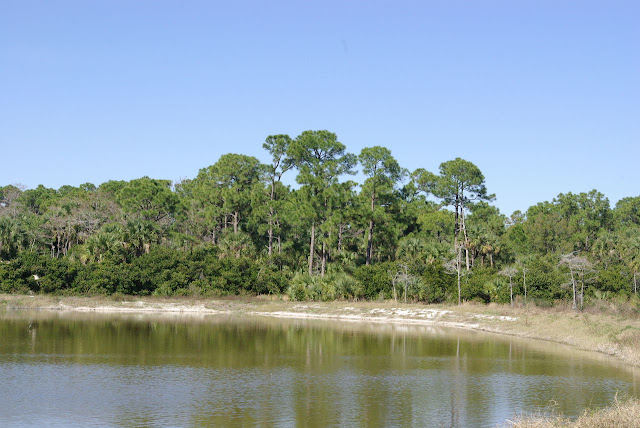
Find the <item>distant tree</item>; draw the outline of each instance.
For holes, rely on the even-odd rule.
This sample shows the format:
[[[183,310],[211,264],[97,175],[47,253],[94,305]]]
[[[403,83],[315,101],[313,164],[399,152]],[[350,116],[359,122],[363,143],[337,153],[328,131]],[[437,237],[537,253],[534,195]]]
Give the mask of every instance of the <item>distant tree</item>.
[[[16,219],[8,216],[2,216],[0,219],[0,259],[9,259],[14,257],[19,246],[20,234],[20,226]]]
[[[367,178],[363,185],[363,193],[370,195],[370,211],[366,250],[366,265],[370,264],[372,255],[374,227],[376,221],[376,217],[380,217],[385,206],[378,204],[382,199],[383,202],[391,196],[396,185],[406,174],[406,170],[400,167],[396,160],[393,158],[389,149],[379,146],[375,146],[368,148],[363,148],[359,156],[359,160],[363,167],[363,171]]]
[[[617,203],[614,210],[613,215],[617,224],[623,226],[636,225],[640,225],[640,196],[636,197],[627,197],[620,200]]]
[[[414,174],[414,179],[419,187],[441,199],[443,204],[454,208],[455,221],[454,240],[454,245],[457,255],[458,289],[458,303],[461,303],[460,271],[461,267],[462,250],[465,249],[467,271],[470,267],[469,258],[469,243],[465,221],[465,212],[475,201],[488,201],[494,199],[494,195],[488,195],[484,177],[479,168],[472,163],[457,157],[455,160],[445,162],[440,165],[440,172],[439,176],[424,170],[417,170]]]
[[[640,271],[640,226],[630,226],[620,231],[619,243],[616,248],[618,249],[621,259],[626,266],[631,270],[633,278],[633,290],[634,294],[637,294],[638,288],[637,278]]]
[[[104,194],[111,194],[115,199],[115,195],[123,188],[127,185],[127,181],[121,180],[111,180],[98,185],[97,191]]]
[[[171,189],[171,181],[165,180],[152,179],[148,177],[143,177],[139,179],[132,180],[120,189],[116,194],[116,200],[122,207],[124,212],[136,218],[140,218],[144,220],[158,222],[169,219],[179,213],[184,209],[178,197]]]
[[[24,190],[24,186],[17,184],[19,185],[8,185],[0,188],[0,216],[8,215],[12,216],[16,216],[20,209],[19,199],[22,194]]]
[[[518,272],[518,270],[514,267],[510,266],[502,269],[499,273],[501,275],[505,276],[509,278],[510,296],[510,304],[513,308],[513,278]]]
[[[592,264],[586,257],[578,256],[574,253],[562,255],[559,263],[568,267],[570,271],[570,275],[572,287],[573,309],[577,309],[577,303],[579,300],[580,309],[583,309],[584,301],[585,277],[586,274],[592,271]],[[580,285],[579,295],[578,293],[578,282]]]
[[[298,172],[296,180],[302,187],[302,194],[311,208],[311,224],[309,258],[309,275],[313,274],[316,233],[317,227],[326,232],[323,227],[332,208],[331,204],[341,175],[353,173],[352,169],[356,163],[356,156],[346,153],[346,147],[337,140],[336,134],[324,130],[318,131],[305,131],[292,142],[289,149],[289,157],[293,159]],[[324,276],[324,268],[326,264],[326,247],[323,242],[321,256],[321,275]]]
[[[36,189],[29,189],[22,192],[19,198],[19,202],[29,211],[37,215],[43,214],[48,206],[56,199],[57,195],[56,190],[44,187],[43,185],[39,185]]]
[[[124,229],[124,241],[133,251],[136,256],[142,255],[143,253],[148,254],[150,251],[151,244],[158,240],[159,233],[155,223],[151,221],[142,219],[135,219],[127,222],[127,223]]]
[[[223,229],[230,223],[234,233],[239,233],[241,220],[249,216],[252,204],[251,197],[255,186],[262,186],[261,179],[264,172],[264,166],[254,157],[236,154],[225,154],[213,165],[200,170],[197,177],[191,183],[193,196],[198,200],[210,219],[223,219]]]
[[[570,192],[566,194],[560,194],[554,199],[554,203],[563,218],[568,222],[573,233],[572,239],[575,250],[579,250],[589,251],[592,241],[594,241],[599,231],[610,227],[612,214],[610,208],[608,199],[601,193],[596,190],[593,190],[587,193],[573,194]]]
[[[271,135],[266,138],[263,148],[269,152],[272,157],[271,165],[267,166],[269,183],[270,184],[268,210],[268,256],[271,257],[273,250],[274,228],[278,227],[279,223],[279,219],[278,214],[280,205],[278,199],[278,194],[277,190],[283,175],[294,166],[293,159],[287,156],[289,148],[293,141],[288,135]],[[281,251],[281,246],[278,246],[279,252]]]

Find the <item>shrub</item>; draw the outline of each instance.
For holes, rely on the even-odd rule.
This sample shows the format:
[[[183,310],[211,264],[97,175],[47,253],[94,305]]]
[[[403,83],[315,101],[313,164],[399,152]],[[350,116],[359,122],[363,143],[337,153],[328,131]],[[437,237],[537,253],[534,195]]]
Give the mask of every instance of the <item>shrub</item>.
[[[68,258],[48,258],[43,260],[45,265],[43,274],[39,281],[41,290],[46,293],[59,293],[72,290],[73,285],[77,272],[76,266]]]
[[[89,264],[80,268],[76,277],[74,288],[75,293],[92,294],[106,294],[121,293],[126,295],[141,294],[134,281],[135,273],[135,268],[129,264],[123,263],[117,263],[106,260],[102,262]]]
[[[393,263],[387,262],[371,265],[364,265],[357,268],[354,273],[354,277],[363,285],[363,294],[366,299],[375,299],[382,295],[387,298],[392,298],[392,272],[396,272],[397,266]]]
[[[430,303],[439,303],[443,302],[456,293],[456,279],[454,275],[447,273],[441,263],[435,263],[427,266],[423,272],[421,277],[424,284],[424,292],[420,299]]]
[[[589,287],[594,295],[597,290],[602,293],[628,296],[633,292],[633,279],[631,274],[626,267],[619,265],[612,265],[600,271],[594,287]]]

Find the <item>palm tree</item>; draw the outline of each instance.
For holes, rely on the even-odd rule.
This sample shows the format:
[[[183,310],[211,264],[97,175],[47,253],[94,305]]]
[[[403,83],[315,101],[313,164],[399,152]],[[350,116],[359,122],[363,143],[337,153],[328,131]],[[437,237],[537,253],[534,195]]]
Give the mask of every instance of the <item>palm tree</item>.
[[[637,228],[633,230],[628,230],[622,240],[621,245],[622,249],[621,250],[622,258],[633,274],[633,290],[636,295],[638,289],[637,280],[637,276],[640,269],[640,237],[637,232]]]
[[[105,224],[99,232],[89,236],[86,240],[84,244],[76,246],[73,251],[73,255],[79,259],[83,265],[92,262],[101,262],[107,253],[116,254],[124,248],[123,237],[123,230],[121,224]]]
[[[139,256],[143,253],[149,253],[151,244],[157,241],[158,233],[155,225],[153,222],[141,219],[127,221],[124,232],[124,242],[133,248],[136,256]]]
[[[422,256],[425,249],[426,245],[425,241],[421,238],[417,237],[406,237],[399,242],[398,247],[396,251],[396,257],[399,259],[415,259]]]
[[[254,253],[253,244],[250,237],[247,233],[240,231],[232,233],[226,233],[219,239],[219,247],[221,251],[220,256],[221,258],[228,257],[232,255],[236,258],[240,258],[242,256],[248,256]]]
[[[4,216],[0,218],[0,258],[2,258],[5,253],[9,259],[18,246],[19,236],[19,224],[11,217]]]

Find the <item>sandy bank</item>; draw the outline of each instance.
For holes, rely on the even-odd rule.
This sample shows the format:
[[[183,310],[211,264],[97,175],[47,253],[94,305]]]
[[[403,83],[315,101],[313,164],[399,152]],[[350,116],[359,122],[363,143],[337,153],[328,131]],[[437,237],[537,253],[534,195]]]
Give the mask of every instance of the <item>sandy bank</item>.
[[[201,314],[243,314],[257,316],[309,319],[327,319],[353,322],[394,323],[443,326],[470,329],[543,340],[566,344],[579,349],[597,352],[634,366],[640,366],[640,319],[617,313],[591,313],[577,312],[565,309],[542,309],[534,307],[520,307],[472,305],[453,306],[406,304],[391,301],[379,302],[293,302],[255,298],[231,299],[124,297],[117,298],[103,297],[77,297],[0,295],[0,308],[90,312]]]

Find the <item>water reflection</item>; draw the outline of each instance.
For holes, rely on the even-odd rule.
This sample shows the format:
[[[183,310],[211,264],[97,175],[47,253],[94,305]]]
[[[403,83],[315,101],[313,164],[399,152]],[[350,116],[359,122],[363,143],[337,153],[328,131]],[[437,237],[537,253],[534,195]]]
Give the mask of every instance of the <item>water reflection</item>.
[[[0,425],[5,426],[154,426],[230,426],[492,426],[520,412],[543,411],[553,399],[564,414],[575,415],[588,405],[608,405],[617,394],[639,396],[635,371],[596,360],[592,355],[569,350],[559,345],[428,326],[371,324],[211,315],[93,314],[7,311],[0,316],[0,375],[4,382],[0,392]]]

